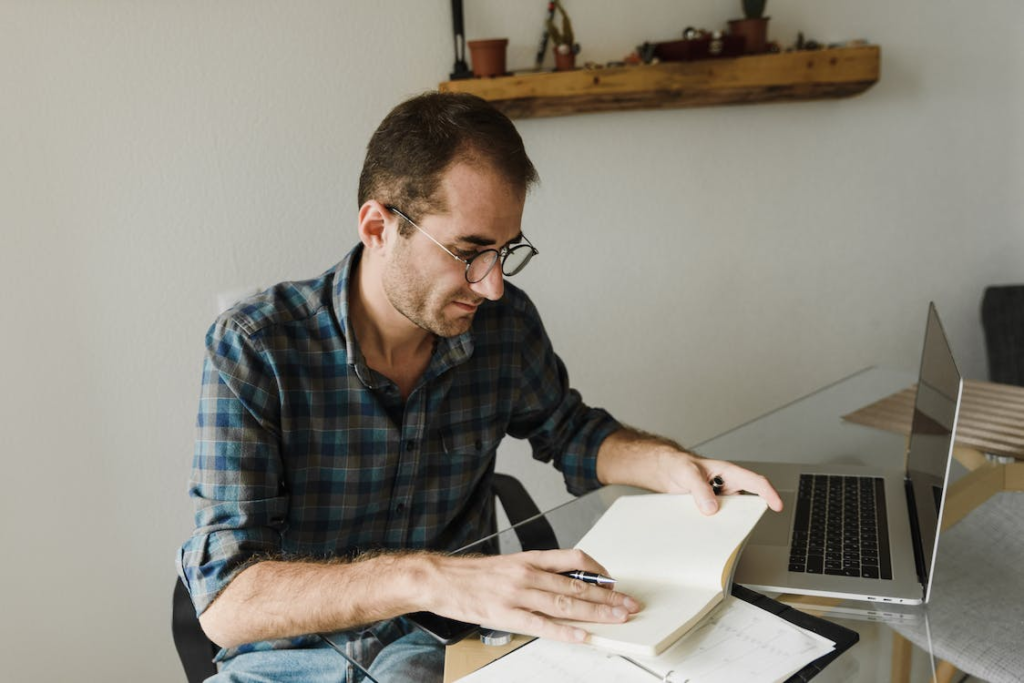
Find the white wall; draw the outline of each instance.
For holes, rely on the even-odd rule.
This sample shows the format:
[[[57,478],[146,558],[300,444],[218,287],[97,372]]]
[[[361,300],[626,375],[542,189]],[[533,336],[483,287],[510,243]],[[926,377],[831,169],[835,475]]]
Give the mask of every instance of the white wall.
[[[6,680],[182,680],[168,630],[174,551],[190,530],[190,505],[185,498],[202,344],[218,292],[244,285],[312,276],[332,265],[355,242],[355,187],[366,140],[383,115],[402,98],[435,85],[452,67],[448,2],[93,2],[4,0],[0,5],[0,268],[5,496],[0,497],[3,543],[0,655]],[[983,377],[986,370],[977,307],[986,284],[1024,280],[1024,49],[1019,41],[1024,9],[1019,2],[771,0],[772,37],[791,43],[799,29],[822,40],[865,37],[883,46],[882,81],[862,96],[843,101],[593,115],[523,121],[519,126],[544,182],[528,203],[525,230],[543,254],[520,278],[537,302],[578,388],[622,419],[691,444],[869,363],[914,369],[928,299],[936,300],[967,376]],[[716,27],[738,14],[738,3],[569,1],[585,60],[617,60],[641,41],[670,39],[687,24]],[[512,65],[530,65],[543,13],[542,4],[468,0],[468,37],[508,36]],[[502,468],[522,472],[546,505],[562,499],[558,478],[530,464],[521,445],[503,447]]]

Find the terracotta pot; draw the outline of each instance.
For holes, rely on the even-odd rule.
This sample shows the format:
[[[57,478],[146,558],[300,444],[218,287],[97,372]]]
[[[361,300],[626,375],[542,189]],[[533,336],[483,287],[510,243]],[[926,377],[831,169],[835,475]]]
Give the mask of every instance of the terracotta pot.
[[[506,71],[506,50],[508,42],[508,38],[473,40],[467,42],[470,52],[470,58],[474,77],[485,78],[504,75]]]
[[[554,46],[553,51],[556,71],[566,71],[575,69],[575,60],[576,56],[572,49],[567,46]],[[567,47],[565,51],[558,49],[561,47]]]
[[[743,37],[745,41],[745,54],[757,54],[765,52],[767,48],[767,33],[768,17],[761,18],[739,19],[728,21],[730,34]]]

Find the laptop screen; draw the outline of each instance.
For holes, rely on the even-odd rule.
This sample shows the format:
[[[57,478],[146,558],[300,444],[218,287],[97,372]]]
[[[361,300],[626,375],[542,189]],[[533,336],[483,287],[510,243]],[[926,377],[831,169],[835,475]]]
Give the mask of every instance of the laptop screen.
[[[945,489],[947,485],[962,385],[962,381],[936,310],[933,303],[929,311],[915,403],[906,465],[909,497],[914,508],[911,512],[912,520],[916,516],[919,545],[918,551],[922,582],[926,585],[925,600],[929,597],[933,564],[935,557]]]

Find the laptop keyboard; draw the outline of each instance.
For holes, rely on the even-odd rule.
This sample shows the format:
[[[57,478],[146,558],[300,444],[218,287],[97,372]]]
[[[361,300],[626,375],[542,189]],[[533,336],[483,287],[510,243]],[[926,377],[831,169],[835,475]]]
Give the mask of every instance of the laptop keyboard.
[[[799,483],[789,565],[789,571],[806,573],[892,580],[883,478],[801,474]]]

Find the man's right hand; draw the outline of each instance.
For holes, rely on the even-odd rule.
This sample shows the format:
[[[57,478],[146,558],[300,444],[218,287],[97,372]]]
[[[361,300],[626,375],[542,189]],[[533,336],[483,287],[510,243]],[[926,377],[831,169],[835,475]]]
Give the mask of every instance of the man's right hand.
[[[561,575],[560,573],[578,569],[607,575],[607,570],[581,550],[526,551],[510,555],[461,557],[434,555],[428,556],[428,574],[425,580],[423,608],[440,615],[511,632],[573,642],[585,641],[588,635],[584,629],[562,623],[557,620],[609,623],[625,622],[643,607],[635,599],[622,593]]]
[[[223,648],[250,642],[346,629],[423,610],[459,620],[518,633],[574,642],[587,639],[587,631],[556,620],[612,623],[623,622],[642,608],[636,600],[624,594],[558,574],[577,569],[604,574],[607,570],[580,550],[552,550],[493,556],[454,556],[415,551],[377,554],[353,562],[262,561],[242,570],[199,618],[206,635]]]

